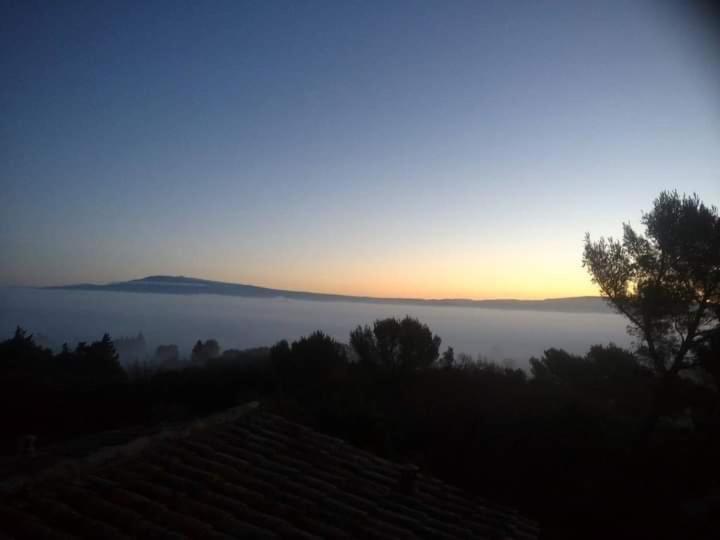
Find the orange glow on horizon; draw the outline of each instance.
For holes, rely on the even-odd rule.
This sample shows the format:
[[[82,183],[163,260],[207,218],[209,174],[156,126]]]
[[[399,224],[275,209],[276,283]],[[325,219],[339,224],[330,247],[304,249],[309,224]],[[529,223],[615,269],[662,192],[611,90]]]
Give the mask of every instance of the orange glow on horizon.
[[[343,268],[328,268],[319,274],[316,267],[303,269],[299,267],[293,272],[257,272],[238,274],[228,271],[205,272],[197,275],[216,280],[288,290],[319,293],[390,298],[439,299],[468,299],[477,300],[500,299],[523,299],[532,300],[584,296],[599,296],[599,291],[582,267],[566,269],[537,267],[530,275],[519,268],[515,271],[494,268],[469,271],[444,268],[434,268],[428,264],[424,266],[400,265],[385,265],[381,271],[372,265]]]

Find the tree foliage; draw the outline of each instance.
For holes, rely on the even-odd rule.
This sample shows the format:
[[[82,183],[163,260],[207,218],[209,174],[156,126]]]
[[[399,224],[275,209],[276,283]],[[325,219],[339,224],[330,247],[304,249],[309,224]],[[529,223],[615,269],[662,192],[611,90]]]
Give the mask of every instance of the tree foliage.
[[[372,328],[368,326],[359,326],[350,333],[350,343],[360,359],[361,364],[370,367],[392,370],[409,370],[427,368],[434,364],[438,358],[441,340],[437,335],[433,335],[428,326],[413,318],[407,316],[403,319],[389,318],[375,321]]]
[[[313,391],[336,379],[343,370],[348,361],[344,347],[329,336],[320,331],[316,331],[310,335],[299,339],[290,345],[285,339],[277,343],[270,349],[270,356],[278,381],[283,389],[291,393],[302,394]]]
[[[720,332],[720,219],[716,208],[704,205],[696,195],[683,197],[674,191],[661,193],[650,212],[643,215],[644,235],[638,233],[628,224],[623,224],[624,233],[621,241],[611,238],[592,241],[588,233],[586,237],[583,261],[602,294],[616,310],[628,318],[631,332],[641,341],[639,352],[659,375],[673,377],[683,370],[700,366],[698,354],[707,347],[707,343]]]
[[[191,357],[192,362],[197,363],[205,363],[210,360],[219,357],[221,351],[220,346],[215,339],[209,339],[204,342],[202,340],[198,340],[193,347]]]
[[[100,381],[107,383],[123,383],[127,378],[127,374],[120,364],[118,355],[110,337],[106,332],[101,340],[90,344],[82,342],[78,344],[75,351],[69,367],[69,372],[74,372],[89,380]]]

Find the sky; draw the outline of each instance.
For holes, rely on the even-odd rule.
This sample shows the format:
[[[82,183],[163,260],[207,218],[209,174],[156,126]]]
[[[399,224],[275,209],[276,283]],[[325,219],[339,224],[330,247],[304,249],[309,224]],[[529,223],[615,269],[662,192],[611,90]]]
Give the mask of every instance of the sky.
[[[698,194],[705,203],[720,205],[720,50],[715,29],[679,3],[630,1],[566,2],[307,1],[283,2],[8,2],[0,29],[0,285],[43,285],[117,281],[157,274],[182,275],[290,289],[376,296],[440,298],[543,298],[598,294],[581,264],[583,236],[619,235],[623,221],[639,226],[641,215],[663,188]]]

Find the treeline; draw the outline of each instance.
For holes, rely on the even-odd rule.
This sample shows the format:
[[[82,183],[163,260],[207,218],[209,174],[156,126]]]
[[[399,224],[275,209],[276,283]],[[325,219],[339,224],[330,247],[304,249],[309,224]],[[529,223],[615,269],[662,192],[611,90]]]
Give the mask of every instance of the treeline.
[[[346,346],[319,331],[290,343],[282,340],[271,348],[221,352],[216,343],[199,342],[196,353],[213,353],[180,370],[125,372],[120,366],[110,337],[55,354],[34,344],[33,339],[19,328],[14,337],[0,344],[0,394],[3,400],[3,449],[14,453],[17,436],[35,434],[40,448],[54,442],[103,430],[187,419],[259,398],[275,410],[391,459],[415,463],[428,472],[485,497],[512,505],[540,521],[548,537],[610,537],[621,532],[643,537],[682,532],[687,539],[705,532],[710,518],[703,505],[719,487],[718,392],[700,376],[680,378],[666,397],[662,418],[647,441],[643,436],[646,418],[652,414],[660,378],[636,355],[613,345],[592,347],[584,357],[553,348],[530,360],[531,373],[440,350],[441,339],[418,320],[384,319],[353,331]]]
[[[465,357],[456,358],[451,348],[439,355],[440,339],[419,322],[407,318],[402,321],[388,319],[355,330],[349,337],[356,360],[349,362],[343,346],[319,332],[290,344],[281,342],[271,349],[271,361],[281,387],[274,405],[284,413],[393,460],[407,461],[470,491],[516,507],[540,521],[548,538],[668,537],[705,538],[709,530],[717,531],[717,501],[720,475],[720,403],[717,389],[700,369],[669,383],[635,354],[615,346],[594,346],[582,357],[553,348],[530,360],[531,373]],[[653,418],[661,398],[661,418],[647,434],[648,418]]]
[[[80,342],[74,349],[64,345],[59,353],[36,344],[31,336],[19,327],[12,338],[0,343],[0,404],[2,427],[0,434],[0,456],[15,453],[18,437],[34,434],[40,448],[57,442],[98,432],[134,426],[182,420],[236,405],[240,401],[271,394],[271,382],[252,374],[263,370],[268,377],[270,372],[267,367],[257,370],[256,361],[263,358],[267,360],[269,348],[236,352],[229,355],[191,364],[171,362],[171,367],[190,366],[184,369],[168,369],[168,363],[156,364],[135,362],[125,368],[121,365],[113,342],[107,334],[100,340],[90,343]],[[170,359],[177,359],[175,346],[168,346]],[[233,358],[229,369],[223,359]]]

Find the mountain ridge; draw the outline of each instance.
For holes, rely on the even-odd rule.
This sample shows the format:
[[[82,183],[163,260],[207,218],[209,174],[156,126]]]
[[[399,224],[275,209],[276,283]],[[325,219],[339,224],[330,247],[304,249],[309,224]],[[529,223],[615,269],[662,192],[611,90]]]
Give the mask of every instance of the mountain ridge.
[[[453,298],[431,299],[360,296],[287,290],[244,284],[216,281],[184,276],[154,275],[142,278],[104,284],[92,284],[88,283],[43,287],[45,289],[84,290],[162,294],[179,294],[183,295],[204,294],[258,298],[282,298],[302,300],[417,305],[465,307],[503,309],[578,312],[610,313],[611,309],[601,297],[587,296],[543,299],[539,300],[499,299],[477,300],[462,298]]]

